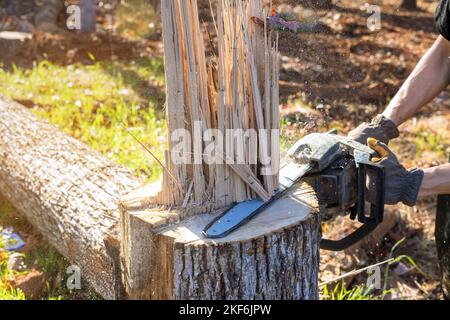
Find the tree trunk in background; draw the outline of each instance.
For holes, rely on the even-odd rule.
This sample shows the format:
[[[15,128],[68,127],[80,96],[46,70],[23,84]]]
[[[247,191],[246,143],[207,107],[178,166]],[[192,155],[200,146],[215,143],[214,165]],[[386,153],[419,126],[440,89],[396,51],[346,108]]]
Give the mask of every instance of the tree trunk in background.
[[[23,106],[0,98],[0,193],[47,238],[49,242],[73,264],[81,268],[81,276],[88,281],[99,294],[108,299],[120,298],[123,294],[119,258],[119,231],[118,226],[119,218],[118,201],[119,197],[138,187],[141,182],[126,169],[106,159],[98,153],[55,128],[43,120],[37,118]]]
[[[95,32],[96,30],[96,0],[80,0],[81,18],[81,32],[84,34],[90,34]]]
[[[417,6],[417,0],[402,0],[402,2],[400,6],[400,8],[405,9],[411,10],[419,8]]]

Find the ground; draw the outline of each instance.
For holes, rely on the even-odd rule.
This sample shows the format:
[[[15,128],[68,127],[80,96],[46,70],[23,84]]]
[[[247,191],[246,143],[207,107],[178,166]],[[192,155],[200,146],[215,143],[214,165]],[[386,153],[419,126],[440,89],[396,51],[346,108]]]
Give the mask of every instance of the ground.
[[[125,126],[144,141],[160,156],[166,129],[164,121],[164,86],[162,48],[159,25],[152,8],[140,1],[128,1],[116,8],[102,11],[99,17],[99,32],[95,37],[83,39],[38,33],[33,40],[12,42],[0,39],[0,45],[8,49],[0,51],[0,93],[15,99],[75,137],[89,144],[111,158],[128,166],[144,177],[155,179],[160,173],[152,160],[126,133]],[[343,135],[359,123],[367,120],[382,110],[436,37],[433,15],[436,2],[419,1],[420,11],[400,11],[398,0],[379,1],[381,8],[381,30],[370,31],[367,26],[368,15],[363,1],[334,1],[334,6],[326,10],[280,5],[278,10],[302,20],[320,22],[322,28],[315,34],[280,34],[282,119],[283,131],[282,140],[284,148],[307,133],[338,128]],[[381,269],[384,289],[364,294],[368,273],[364,272],[330,283],[322,293],[322,298],[343,299],[440,299],[439,275],[434,238],[435,197],[420,200],[416,207],[394,206],[387,208],[386,222],[376,235],[345,252],[336,253],[322,252],[320,282],[325,283],[347,272],[382,262],[391,257],[404,259]],[[97,298],[93,290],[70,291],[65,288],[67,262],[43,240],[24,219],[17,215],[11,205],[0,200],[0,226],[11,226],[26,239],[27,245],[24,252],[26,269],[19,272],[7,270],[0,250],[0,297],[33,298],[11,289],[28,274],[43,278],[47,284],[36,298],[70,299]],[[446,162],[450,144],[450,91],[446,91],[401,127],[401,138],[393,141],[392,147],[406,167],[428,167]],[[324,233],[329,236],[341,236],[353,228],[347,219],[339,217],[324,224]],[[207,22],[208,10],[203,11]]]

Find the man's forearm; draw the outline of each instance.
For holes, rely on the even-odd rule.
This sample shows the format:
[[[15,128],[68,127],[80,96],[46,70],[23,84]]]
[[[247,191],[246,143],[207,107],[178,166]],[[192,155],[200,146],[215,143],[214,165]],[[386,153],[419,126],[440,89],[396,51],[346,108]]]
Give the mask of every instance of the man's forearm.
[[[388,106],[383,115],[394,122],[398,126],[413,116],[416,111],[436,97],[450,82],[450,42],[441,36],[439,36],[435,43],[420,61]]]
[[[444,194],[450,194],[450,164],[445,164],[447,165],[443,165],[423,170],[425,173],[424,177],[419,194],[419,196],[424,196]]]

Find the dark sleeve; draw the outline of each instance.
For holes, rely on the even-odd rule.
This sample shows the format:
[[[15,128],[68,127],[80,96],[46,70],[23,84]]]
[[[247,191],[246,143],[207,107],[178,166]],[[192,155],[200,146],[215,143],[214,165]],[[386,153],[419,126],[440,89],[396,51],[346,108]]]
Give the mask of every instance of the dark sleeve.
[[[436,25],[438,30],[440,34],[448,40],[450,41],[450,0],[441,0],[437,8],[435,17],[436,19]]]

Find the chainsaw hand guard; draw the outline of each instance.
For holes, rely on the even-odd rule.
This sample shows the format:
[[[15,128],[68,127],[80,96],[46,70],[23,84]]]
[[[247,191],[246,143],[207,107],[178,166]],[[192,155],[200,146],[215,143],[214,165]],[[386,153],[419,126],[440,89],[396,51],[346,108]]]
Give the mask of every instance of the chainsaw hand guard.
[[[357,180],[358,178],[358,194],[356,203],[350,210],[350,218],[353,220],[357,219],[363,225],[345,237],[339,240],[322,239],[320,247],[325,250],[336,251],[341,251],[346,249],[355,244],[370,234],[383,221],[384,215],[384,204],[385,182],[385,171],[383,167],[370,161],[362,161],[357,163],[358,167]],[[371,205],[369,217],[365,214],[366,195],[366,184],[368,171],[371,171],[376,180],[376,203]]]

